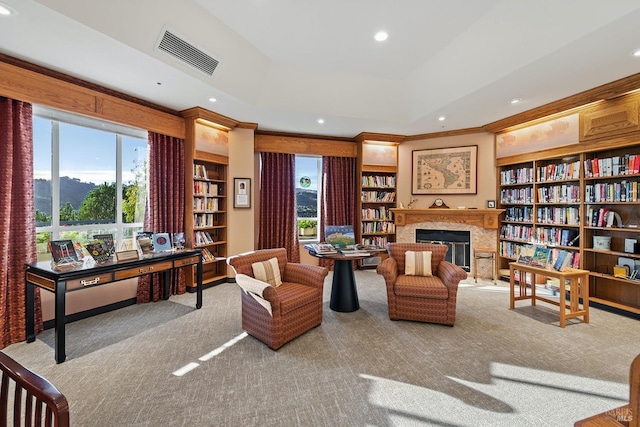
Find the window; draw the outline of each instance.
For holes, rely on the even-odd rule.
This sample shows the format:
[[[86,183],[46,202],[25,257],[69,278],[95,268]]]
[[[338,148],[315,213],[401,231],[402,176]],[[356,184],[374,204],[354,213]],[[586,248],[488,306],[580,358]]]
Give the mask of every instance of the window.
[[[113,234],[118,250],[134,248],[133,239],[135,232],[142,230],[144,210],[147,196],[147,132],[34,105],[34,187],[36,215],[36,239],[39,260],[49,260],[47,241],[52,240],[67,239],[84,244],[98,234]]]
[[[321,186],[320,181],[322,170],[322,157],[318,156],[304,156],[296,155],[296,198],[299,238],[301,240],[317,240],[319,235],[318,230],[320,208],[319,207]]]

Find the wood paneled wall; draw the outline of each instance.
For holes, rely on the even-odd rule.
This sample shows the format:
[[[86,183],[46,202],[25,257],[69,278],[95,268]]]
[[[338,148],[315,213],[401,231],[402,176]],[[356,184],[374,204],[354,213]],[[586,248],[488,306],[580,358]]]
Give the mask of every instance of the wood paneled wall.
[[[254,141],[254,152],[269,152],[328,156],[347,157],[357,157],[357,144],[352,140],[327,137],[327,139],[317,136],[305,136],[270,134],[256,134]]]
[[[58,109],[107,121],[113,122],[167,135],[181,138],[185,138],[185,130],[184,119],[180,116],[161,111],[115,96],[81,86],[31,70],[4,62],[0,62],[0,95],[15,99]]]

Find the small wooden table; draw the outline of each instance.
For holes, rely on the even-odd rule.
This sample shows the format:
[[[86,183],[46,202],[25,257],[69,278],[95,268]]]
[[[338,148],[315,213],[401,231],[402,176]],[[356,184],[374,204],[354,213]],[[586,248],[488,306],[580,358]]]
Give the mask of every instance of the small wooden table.
[[[516,262],[510,262],[510,309],[515,309],[515,301],[529,299],[532,306],[536,306],[536,300],[543,301],[560,307],[560,327],[566,327],[566,318],[583,317],[583,323],[589,323],[589,270],[569,269],[562,271],[551,270],[519,264]],[[559,302],[542,296],[536,295],[536,275],[552,277],[559,279]],[[526,273],[531,273],[531,293],[528,292],[526,281]],[[516,273],[518,277],[519,296],[515,295],[515,286]],[[566,302],[567,290],[567,282],[569,291],[569,303]],[[582,298],[582,304],[579,303]]]

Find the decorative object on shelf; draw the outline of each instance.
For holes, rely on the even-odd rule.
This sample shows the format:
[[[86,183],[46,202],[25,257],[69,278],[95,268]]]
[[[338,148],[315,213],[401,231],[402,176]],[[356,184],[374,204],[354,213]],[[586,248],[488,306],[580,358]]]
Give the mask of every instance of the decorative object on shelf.
[[[234,178],[234,208],[251,208],[251,178]]]
[[[412,154],[412,194],[477,194],[477,153],[478,145],[470,146],[434,149],[414,150]]]
[[[494,200],[487,200],[487,208],[490,209],[495,209],[496,207],[496,201]]]
[[[606,251],[610,251],[611,249],[611,236],[593,236],[593,249]]]
[[[430,209],[435,208],[439,208],[446,209],[450,208],[444,203],[443,199],[440,198],[436,198],[432,205],[429,207]]]
[[[410,197],[409,204],[408,202],[407,209],[411,209],[413,208],[413,204],[418,201],[418,199],[413,197]]]
[[[638,243],[637,239],[633,239],[625,238],[624,243],[624,252],[631,253],[638,253]]]

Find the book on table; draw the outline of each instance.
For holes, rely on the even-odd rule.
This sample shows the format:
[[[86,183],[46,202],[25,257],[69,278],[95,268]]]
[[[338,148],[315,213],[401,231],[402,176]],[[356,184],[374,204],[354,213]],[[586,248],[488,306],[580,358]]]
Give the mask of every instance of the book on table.
[[[333,254],[337,253],[337,250],[331,245],[327,243],[314,243],[312,244],[308,244],[304,246],[304,248],[313,252],[319,255],[328,254]]]
[[[343,256],[347,257],[351,256],[355,257],[360,256],[369,256],[370,252],[366,250],[360,249],[358,249],[354,247],[350,247],[346,248],[339,248],[338,250]]]
[[[533,258],[532,256],[531,266],[542,268],[547,268],[551,254],[551,250],[544,246],[536,245],[534,251]]]
[[[98,235],[93,235],[93,239],[96,240],[102,241],[104,250],[105,250],[111,255],[115,254],[115,244],[113,236],[113,234],[96,234]]]
[[[533,256],[535,251],[535,247],[532,245],[526,245],[521,247],[516,261],[518,264],[527,265],[532,265]]]
[[[562,250],[558,250],[556,258],[553,263],[553,267],[556,271],[560,271],[561,272],[565,271],[568,265],[571,258],[570,252]]]

